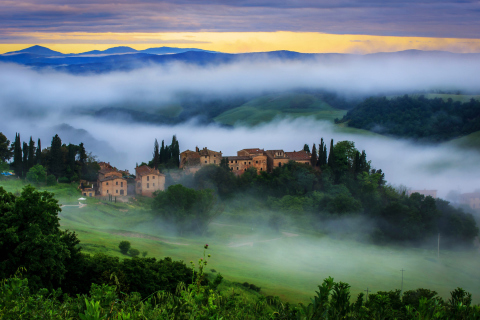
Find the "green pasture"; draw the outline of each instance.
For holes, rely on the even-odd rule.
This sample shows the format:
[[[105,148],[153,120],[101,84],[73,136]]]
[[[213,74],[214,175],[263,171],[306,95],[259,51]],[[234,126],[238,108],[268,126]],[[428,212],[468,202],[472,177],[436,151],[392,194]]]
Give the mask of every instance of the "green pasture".
[[[403,289],[427,288],[436,291],[445,298],[449,296],[449,292],[459,286],[472,293],[475,304],[480,302],[480,255],[478,251],[453,251],[441,250],[439,259],[435,246],[423,249],[407,249],[399,247],[382,247],[305,231],[290,226],[279,232],[250,223],[233,222],[221,219],[212,223],[204,236],[177,236],[174,227],[166,225],[150,214],[148,208],[149,199],[140,198],[136,201],[125,203],[88,198],[85,207],[64,206],[60,215],[62,228],[74,231],[78,234],[84,252],[92,254],[99,252],[118,257],[126,257],[119,252],[118,245],[120,241],[127,240],[140,252],[147,251],[150,257],[162,258],[166,256],[189,263],[203,257],[203,245],[209,243],[208,253],[212,255],[206,270],[214,269],[231,282],[248,282],[260,287],[265,295],[276,295],[290,302],[307,302],[324,278],[332,276],[335,280],[350,283],[353,297],[368,288],[371,292],[392,290],[401,288],[401,269],[405,269]],[[73,185],[61,185],[44,189],[57,193],[64,205],[76,205],[80,196]],[[12,192],[20,190],[23,185],[19,180],[0,180],[0,185]]]
[[[345,110],[340,110],[332,107],[315,95],[295,93],[286,93],[282,94],[272,94],[253,99],[239,107],[226,111],[214,118],[214,122],[230,125],[241,125],[254,126],[262,123],[266,123],[276,119],[306,117],[314,117],[318,120],[325,120],[332,121],[336,118],[341,119],[346,112]]]

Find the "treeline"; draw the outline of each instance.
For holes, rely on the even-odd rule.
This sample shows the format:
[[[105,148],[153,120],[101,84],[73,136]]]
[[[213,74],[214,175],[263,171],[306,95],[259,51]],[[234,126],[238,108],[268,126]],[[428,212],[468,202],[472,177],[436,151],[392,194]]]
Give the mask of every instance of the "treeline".
[[[140,165],[147,165],[154,169],[158,169],[161,171],[164,169],[178,169],[180,162],[180,150],[179,143],[175,135],[173,135],[171,145],[166,145],[163,139],[160,148],[159,144],[156,138],[154,144],[153,156],[151,160],[147,163],[144,162]]]
[[[61,182],[79,181],[80,179],[89,180],[96,180],[97,173],[100,168],[92,155],[87,153],[82,142],[78,145],[70,144],[62,144],[61,138],[57,135],[53,136],[50,146],[42,149],[41,139],[37,139],[37,144],[31,136],[28,143],[21,141],[20,133],[16,133],[15,138],[11,145],[9,140],[0,132],[0,153],[1,161],[5,162],[11,160],[10,167],[14,172],[16,176],[24,178],[32,182],[45,182],[47,175]]]
[[[332,139],[328,153],[323,138],[318,146],[313,145],[312,166],[290,162],[284,166],[275,168],[272,173],[261,172],[257,174],[256,168],[250,168],[240,176],[234,175],[229,169],[227,163],[228,159],[224,159],[221,166],[205,166],[192,177],[187,175],[181,183],[186,186],[197,189],[212,189],[226,207],[226,211],[233,217],[251,211],[272,212],[268,223],[277,230],[286,224],[286,218],[293,219],[309,228],[315,228],[326,232],[323,221],[346,217],[363,217],[372,222],[374,227],[369,236],[376,244],[401,243],[408,245],[415,245],[432,239],[440,233],[442,238],[442,245],[462,245],[471,246],[479,231],[473,216],[449,205],[447,201],[417,194],[409,196],[404,192],[399,192],[387,184],[382,170],[373,168],[367,159],[365,151],[359,152],[352,141],[341,141],[334,144]],[[161,213],[161,207],[157,203],[154,211]]]
[[[480,130],[480,101],[472,99],[468,102],[463,103],[449,99],[445,102],[442,98],[428,99],[423,96],[416,98],[406,96],[389,99],[385,97],[372,97],[367,99],[348,112],[340,122],[347,122],[348,126],[372,131],[397,137],[409,138],[417,140],[434,141],[444,141],[469,134]]]

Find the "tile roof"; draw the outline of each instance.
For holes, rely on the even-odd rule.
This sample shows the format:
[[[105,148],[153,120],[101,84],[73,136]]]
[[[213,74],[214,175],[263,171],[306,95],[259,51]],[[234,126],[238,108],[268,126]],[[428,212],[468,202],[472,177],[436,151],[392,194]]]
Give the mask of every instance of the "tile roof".
[[[145,165],[138,167],[135,168],[136,172],[137,175],[141,176],[151,174],[161,175],[161,174],[158,169],[154,169],[149,167]]]
[[[311,154],[303,150],[302,151],[286,152],[285,153],[286,156],[291,160],[297,161],[304,160],[308,160],[308,162],[311,158]]]

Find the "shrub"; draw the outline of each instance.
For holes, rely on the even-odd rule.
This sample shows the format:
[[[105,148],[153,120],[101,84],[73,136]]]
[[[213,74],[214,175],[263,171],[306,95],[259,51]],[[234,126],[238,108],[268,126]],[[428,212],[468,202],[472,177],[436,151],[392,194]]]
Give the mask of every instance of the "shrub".
[[[70,183],[70,179],[67,177],[60,177],[58,180],[59,183]]]
[[[47,186],[52,186],[57,185],[57,181],[54,175],[48,175],[47,178]]]
[[[126,241],[121,241],[119,245],[119,248],[122,254],[127,254],[130,249],[131,245],[130,242]]]
[[[142,251],[142,256],[145,257],[149,254],[147,253],[149,252],[145,251],[143,253]]]
[[[137,249],[132,248],[128,251],[131,256],[135,257],[139,255],[140,253],[141,252]]]
[[[27,180],[33,183],[41,183],[46,181],[46,171],[44,167],[38,164],[30,168],[30,169],[27,174],[26,177]]]

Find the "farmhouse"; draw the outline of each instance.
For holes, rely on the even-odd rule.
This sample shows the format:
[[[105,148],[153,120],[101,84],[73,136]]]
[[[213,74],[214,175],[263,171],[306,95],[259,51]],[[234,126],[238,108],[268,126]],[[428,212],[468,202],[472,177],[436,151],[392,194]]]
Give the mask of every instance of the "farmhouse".
[[[243,149],[237,152],[237,156],[223,157],[227,158],[229,167],[235,175],[240,175],[245,172],[248,168],[253,167],[256,169],[258,174],[263,171],[267,172],[267,157],[265,152],[263,149],[255,148],[248,149]]]
[[[127,196],[127,180],[124,178],[122,173],[112,168],[105,168],[98,171],[98,175],[97,184],[97,190],[96,194],[102,196],[112,195],[113,196]]]
[[[159,170],[151,168],[145,165],[135,168],[136,173],[135,186],[135,193],[138,195],[153,197],[153,193],[158,190],[162,191],[165,190],[165,175],[159,172]]]

